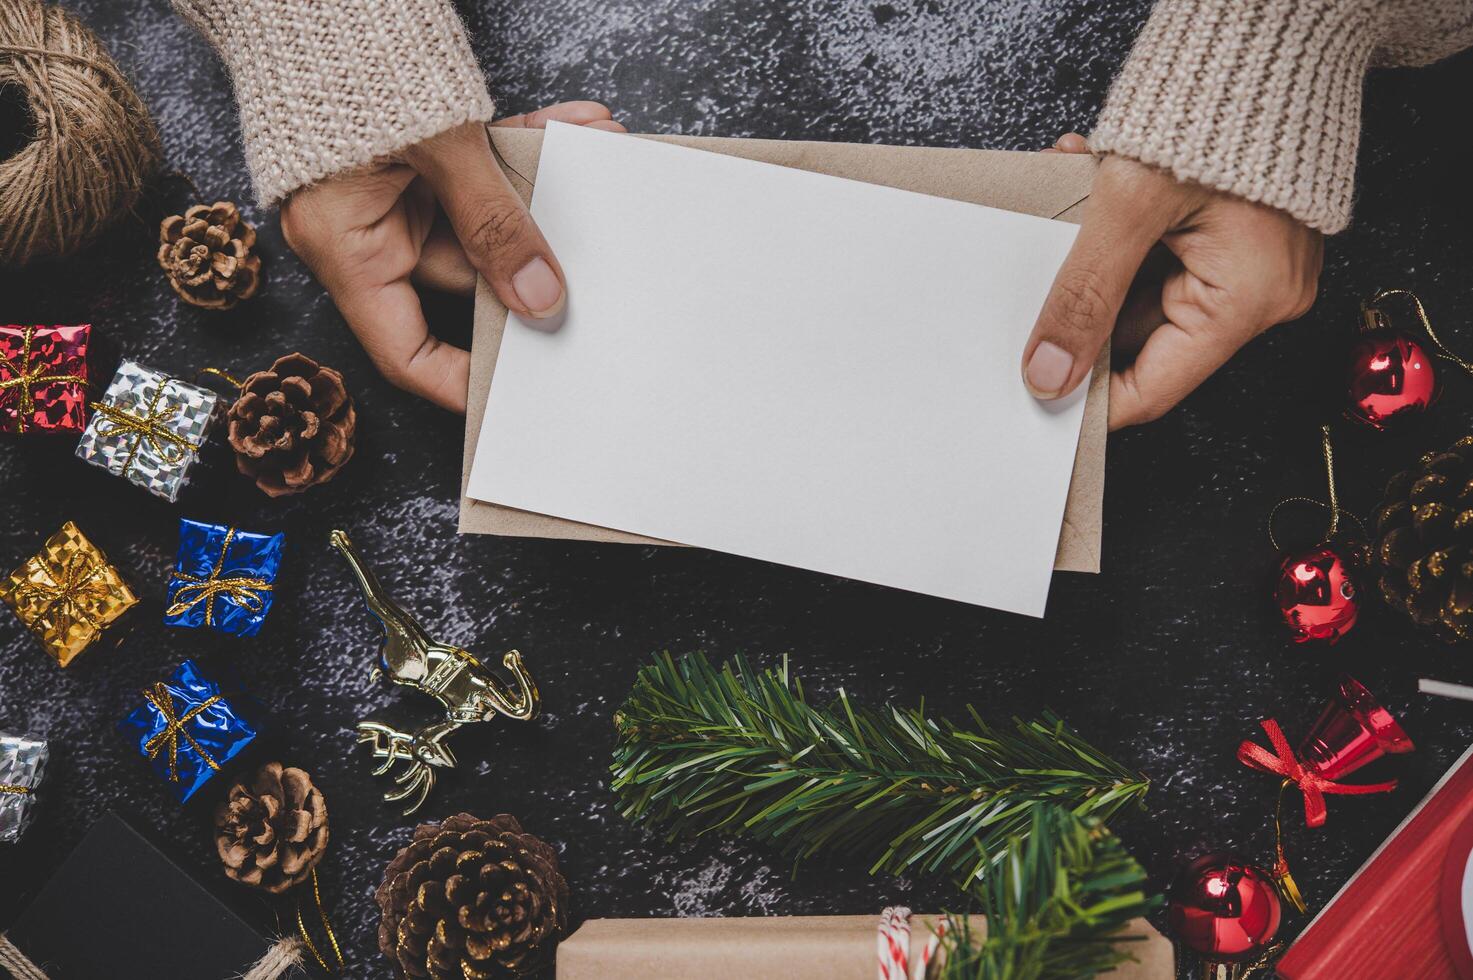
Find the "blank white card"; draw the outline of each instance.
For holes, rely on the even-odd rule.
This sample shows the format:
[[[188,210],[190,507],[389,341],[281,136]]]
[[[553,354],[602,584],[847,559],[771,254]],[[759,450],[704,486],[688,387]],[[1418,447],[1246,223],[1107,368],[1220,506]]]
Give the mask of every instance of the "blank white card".
[[[568,309],[555,329],[511,316],[503,336],[468,489],[470,497],[517,508],[1035,616],[1044,611],[1083,411],[1083,391],[1050,406],[1033,400],[1019,378],[1021,351],[1077,229],[1069,224],[610,133],[554,123],[543,145],[531,212],[562,262],[569,286]]]

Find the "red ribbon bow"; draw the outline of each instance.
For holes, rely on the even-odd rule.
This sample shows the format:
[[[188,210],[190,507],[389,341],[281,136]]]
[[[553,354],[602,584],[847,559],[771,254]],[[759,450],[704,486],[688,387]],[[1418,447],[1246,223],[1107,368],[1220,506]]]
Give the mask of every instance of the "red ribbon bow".
[[[1371,784],[1345,784],[1337,783],[1306,770],[1294,754],[1278,723],[1273,719],[1264,719],[1261,723],[1274,749],[1272,753],[1250,740],[1244,740],[1238,748],[1237,759],[1248,767],[1279,775],[1296,784],[1304,799],[1306,826],[1313,827],[1324,825],[1327,812],[1324,794],[1360,795],[1389,792],[1395,789],[1397,780]]]

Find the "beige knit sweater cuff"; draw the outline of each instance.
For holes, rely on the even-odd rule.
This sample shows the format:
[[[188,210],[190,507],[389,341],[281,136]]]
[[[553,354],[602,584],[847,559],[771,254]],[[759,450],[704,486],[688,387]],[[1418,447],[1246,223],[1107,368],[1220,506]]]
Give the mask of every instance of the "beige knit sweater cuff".
[[[1345,228],[1350,216],[1360,124],[1363,77],[1381,32],[1384,0],[1163,0],[1156,6],[1110,94],[1089,141],[1093,151],[1121,154],[1167,170],[1176,176],[1286,211],[1310,226],[1330,234]]]
[[[388,156],[458,124],[491,120],[494,107],[458,16],[446,0],[173,0],[174,6],[202,31],[220,54],[231,77],[239,107],[246,156],[261,206],[273,205],[302,186]]]

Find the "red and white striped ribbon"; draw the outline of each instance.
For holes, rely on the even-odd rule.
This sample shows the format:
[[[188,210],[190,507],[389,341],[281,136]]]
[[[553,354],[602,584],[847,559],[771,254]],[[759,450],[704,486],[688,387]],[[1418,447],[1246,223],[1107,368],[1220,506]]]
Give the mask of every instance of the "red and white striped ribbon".
[[[949,917],[938,922],[929,937],[919,963],[915,964],[912,980],[926,980],[930,968],[935,958],[948,927],[950,921]]]
[[[878,980],[925,980],[938,951],[949,921],[943,918],[931,933],[918,963],[910,964],[911,909],[904,907],[889,907],[882,911],[877,934]]]
[[[910,909],[906,907],[887,907],[881,914],[877,936],[878,958],[878,980],[910,980],[908,966],[910,942]]]

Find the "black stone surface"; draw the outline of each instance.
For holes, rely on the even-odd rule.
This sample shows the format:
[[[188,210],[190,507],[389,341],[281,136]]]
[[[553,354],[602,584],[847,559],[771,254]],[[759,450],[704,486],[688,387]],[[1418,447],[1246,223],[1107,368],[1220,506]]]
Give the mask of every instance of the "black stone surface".
[[[335,483],[290,501],[266,501],[219,455],[187,501],[174,508],[72,458],[70,440],[10,439],[0,450],[0,562],[17,563],[67,518],[80,522],[150,600],[121,648],[93,651],[59,671],[8,614],[0,617],[0,730],[45,732],[56,752],[37,824],[19,847],[0,848],[0,927],[11,921],[98,814],[113,807],[158,834],[223,895],[204,812],[184,812],[112,730],[139,690],[187,656],[233,665],[280,716],[279,751],[317,776],[329,799],[334,837],[322,875],[355,976],[389,976],[375,949],[374,885],[413,824],[384,803],[350,727],[392,703],[426,717],[428,702],[368,684],[377,634],[325,539],[331,526],[350,528],[387,583],[440,634],[479,651],[523,650],[545,693],[546,715],[535,725],[494,724],[456,737],[463,770],[444,781],[423,814],[514,812],[530,830],[560,845],[579,916],[871,913],[892,902],[939,908],[949,893],[928,883],[873,879],[843,861],[793,868],[764,849],[729,843],[668,844],[623,824],[604,785],[613,710],[651,651],[700,649],[767,660],[788,652],[813,691],[914,702],[954,715],[967,701],[998,717],[1055,708],[1089,738],[1155,777],[1149,811],[1121,824],[1121,833],[1160,882],[1203,849],[1229,847],[1267,857],[1273,781],[1234,762],[1233,748],[1271,714],[1297,739],[1340,670],[1350,670],[1397,709],[1419,749],[1381,768],[1403,779],[1394,795],[1333,800],[1327,827],[1292,832],[1299,877],[1311,904],[1326,901],[1473,738],[1473,707],[1416,695],[1418,676],[1473,682],[1473,666],[1374,606],[1352,636],[1334,649],[1293,647],[1273,618],[1265,515],[1280,497],[1323,492],[1317,425],[1338,413],[1336,372],[1362,296],[1381,284],[1416,288],[1452,344],[1472,352],[1473,202],[1455,143],[1467,120],[1450,95],[1473,85],[1473,59],[1466,55],[1429,69],[1374,72],[1368,85],[1355,227],[1329,242],[1320,299],[1308,316],[1255,342],[1167,419],[1110,439],[1102,576],[1059,575],[1042,622],[705,552],[458,537],[454,530],[463,423],[379,381],[328,299],[282,242],[275,214],[257,212],[269,280],[259,299],[225,315],[180,306],[153,263],[156,220],[191,200],[183,181],[167,182],[129,223],[79,258],[0,277],[0,321],[93,323],[108,348],[107,372],[123,353],[183,373],[211,364],[245,372],[298,347],[344,370],[359,402],[359,455]],[[507,112],[577,96],[605,100],[634,131],[1032,149],[1089,124],[1145,13],[1145,3],[795,0],[481,0],[464,10],[478,53]],[[192,178],[204,198],[251,199],[228,84],[210,49],[159,0],[79,0],[74,6],[134,77],[162,132],[170,167]],[[246,643],[157,624],[180,514],[288,533],[285,579],[263,635]],[[1473,381],[1450,370],[1445,398],[1423,425],[1390,439],[1341,432],[1340,487],[1347,506],[1368,514],[1390,472],[1467,431]],[[430,314],[443,336],[467,338],[469,306],[437,299]],[[271,923],[270,907],[236,892],[259,922]]]

